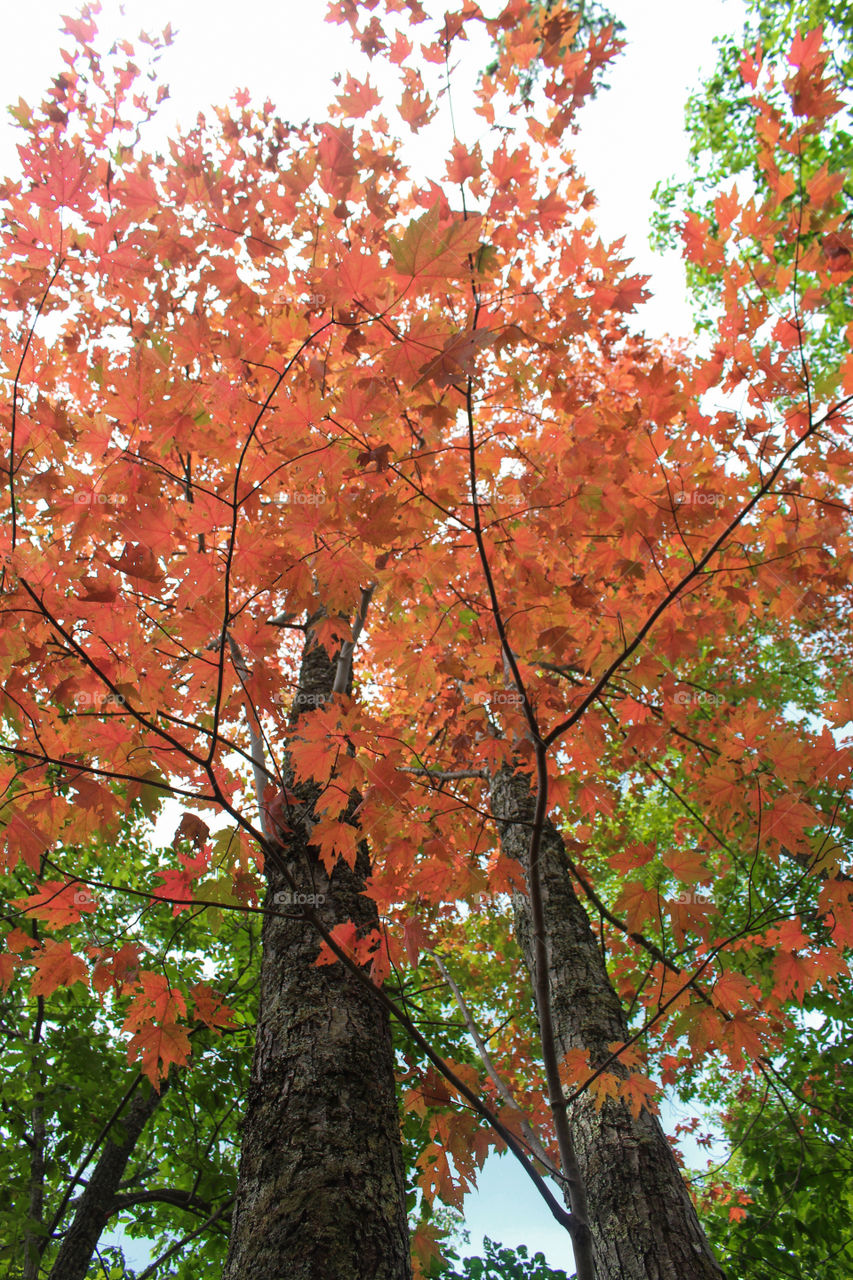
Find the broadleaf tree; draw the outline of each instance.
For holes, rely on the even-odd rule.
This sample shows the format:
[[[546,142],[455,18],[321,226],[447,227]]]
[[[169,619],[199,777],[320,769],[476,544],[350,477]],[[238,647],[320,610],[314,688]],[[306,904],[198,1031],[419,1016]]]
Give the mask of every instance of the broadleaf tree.
[[[721,1119],[729,1154],[718,1178],[712,1170],[704,1176],[706,1217],[714,1242],[735,1273],[749,1279],[778,1274],[815,1277],[845,1275],[850,1268],[850,1242],[837,1216],[850,1197],[848,1072],[845,1068],[845,1031],[853,1009],[850,983],[839,981],[830,999],[820,987],[803,993],[801,1019],[787,1033],[774,1061],[775,1077],[728,1081],[713,1071],[693,1083]],[[674,243],[687,211],[715,221],[715,200],[736,181],[739,187],[767,199],[767,170],[761,162],[760,140],[748,126],[751,90],[738,70],[744,53],[759,46],[772,61],[785,53],[797,36],[821,28],[844,105],[821,134],[800,138],[797,157],[799,188],[822,174],[840,183],[839,198],[844,211],[839,230],[826,232],[823,249],[840,264],[850,249],[851,98],[849,92],[853,32],[848,8],[823,0],[802,0],[785,7],[749,0],[742,32],[718,39],[716,67],[686,105],[685,126],[691,142],[689,180],[659,184],[655,234],[659,242]],[[763,635],[765,673],[772,676],[761,695],[787,706],[789,716],[814,717],[845,673],[826,664],[830,651],[815,642],[821,620],[804,617],[796,645],[774,643],[772,632]],[[808,355],[811,370],[832,366],[849,346],[850,292],[841,272],[822,309],[819,327],[811,330]],[[707,325],[720,303],[719,279],[695,262],[688,267],[688,278],[700,321]],[[731,1220],[727,1211],[737,1187],[745,1198],[744,1212]],[[783,101],[785,86],[779,77],[771,93]],[[791,263],[798,247],[793,239],[786,250]],[[832,1187],[831,1194],[815,1194],[816,1187]],[[819,222],[809,230],[821,236]]]
[[[438,16],[414,0],[342,0],[329,6],[371,68],[349,72],[324,121],[295,127],[245,92],[160,150],[145,141],[163,86],[144,80],[130,43],[100,51],[92,9],[69,21],[65,68],[39,107],[18,103],[20,172],[2,185],[3,359],[7,500],[2,577],[5,861],[22,886],[8,907],[6,978],[26,976],[33,1000],[95,980],[99,961],[70,929],[97,922],[101,896],[132,890],[196,915],[217,958],[217,918],[264,917],[257,1022],[225,1276],[404,1277],[440,1266],[429,1204],[460,1205],[490,1147],[512,1150],[571,1242],[578,1280],[678,1280],[722,1275],[655,1112],[658,1087],[714,1059],[728,1072],[768,1072],[807,992],[844,982],[852,916],[840,806],[849,782],[847,652],[851,359],[810,362],[810,343],[851,264],[826,246],[844,231],[840,180],[824,171],[804,183],[797,156],[840,110],[819,32],[795,39],[780,104],[758,55],[742,62],[767,190],[760,201],[729,192],[714,226],[693,214],[683,228],[686,256],[720,279],[721,316],[710,354],[647,339],[632,318],[646,284],[596,233],[570,147],[580,108],[619,46],[609,27],[580,38],[571,7],[511,0],[490,17],[471,1]],[[150,949],[134,966],[121,1035],[154,1089],[192,1069],[192,1020],[227,1026],[226,993]],[[422,178],[407,165],[401,141],[442,112],[461,44],[484,34],[498,59],[473,87],[482,134],[455,140],[437,171]],[[97,876],[98,852],[151,794],[170,798],[181,818],[155,890],[131,860],[120,881]],[[794,721],[768,696],[763,657],[806,633],[830,675],[819,729]],[[418,1140],[416,1203],[424,1209],[410,1249],[401,1122]],[[434,1033],[430,974],[469,1041]],[[504,1017],[488,984],[499,972],[513,998]]]

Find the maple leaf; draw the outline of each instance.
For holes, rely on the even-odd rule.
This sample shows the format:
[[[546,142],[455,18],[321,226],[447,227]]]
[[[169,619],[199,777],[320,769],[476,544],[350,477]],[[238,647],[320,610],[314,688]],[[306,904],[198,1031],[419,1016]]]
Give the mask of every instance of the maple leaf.
[[[11,930],[5,937],[5,944],[8,950],[15,954],[20,954],[25,950],[29,948],[35,947],[39,944],[21,929],[16,927]]]
[[[310,841],[311,846],[317,850],[327,873],[331,873],[338,861],[342,859],[350,867],[355,866],[358,850],[358,843],[361,837],[358,829],[347,823],[333,819],[317,822],[312,829]]]
[[[79,882],[67,881],[47,881],[42,883],[39,892],[14,902],[27,916],[44,920],[56,926],[79,922],[83,914],[94,914],[97,910],[97,903],[91,891],[84,885]]]
[[[173,1022],[186,1015],[186,1006],[184,996],[172,987],[165,975],[147,971],[139,974],[139,990],[130,1003],[122,1027],[122,1031],[137,1031],[145,1024],[152,1021],[162,1024]]]
[[[32,997],[50,995],[60,986],[67,987],[79,982],[88,983],[88,970],[84,961],[72,952],[71,945],[69,941],[59,942],[52,940],[47,940],[39,951],[32,956],[31,962],[37,970],[30,983],[30,993]]]
[[[20,956],[6,952],[0,954],[0,987],[4,990],[8,990],[14,978],[15,973],[21,963]]]
[[[280,841],[292,832],[291,822],[294,806],[300,807],[299,799],[294,793],[287,791],[283,792],[270,784],[264,794],[263,814],[268,828]]]
[[[696,850],[682,849],[674,849],[665,854],[663,860],[665,864],[682,883],[689,884],[694,884],[707,881],[709,877],[702,853]]]
[[[608,1098],[618,1099],[621,1094],[624,1082],[613,1072],[603,1071],[590,1081],[588,1088],[593,1099],[596,1111],[601,1111]]]
[[[126,543],[120,556],[117,560],[111,557],[106,558],[107,564],[129,577],[156,584],[162,581],[165,575],[157,562],[156,556],[150,547],[135,543]]]
[[[352,75],[348,73],[344,92],[338,95],[336,100],[340,107],[342,115],[349,117],[361,118],[381,102],[380,95],[370,83],[369,78],[363,82],[356,80]]]
[[[180,840],[185,839],[189,841],[199,850],[209,838],[210,830],[207,824],[195,814],[185,812],[181,817],[179,824],[172,841],[172,847],[176,848]]]
[[[233,1011],[225,1004],[221,996],[204,983],[197,983],[189,987],[189,993],[193,1001],[195,1016],[207,1026],[213,1029],[223,1029],[232,1027],[236,1025]]]
[[[160,882],[161,891],[158,896],[174,901],[173,916],[191,908],[194,894],[194,884],[210,867],[210,848],[203,848],[193,857],[183,853],[178,853],[178,860],[181,865],[181,869],[163,868],[157,872],[157,878]],[[191,815],[184,814],[173,842],[173,849],[177,843],[183,827],[183,838],[192,838],[205,839],[208,833],[208,826]]]
[[[460,185],[469,179],[479,177],[483,170],[482,154],[478,143],[470,152],[458,139],[453,145],[447,167],[447,175],[449,180]]]
[[[338,708],[332,707],[317,707],[310,716],[300,721],[297,735],[292,740],[289,748],[297,782],[315,781],[325,785],[330,779],[338,754],[347,747],[339,731],[340,727]]]
[[[167,1076],[171,1065],[184,1065],[189,1059],[191,1047],[188,1035],[184,1028],[174,1023],[159,1025],[150,1022],[132,1036],[127,1049],[128,1062],[140,1061],[140,1069],[159,1093],[161,1080]]]
[[[625,1101],[634,1117],[638,1119],[643,1109],[652,1112],[657,1110],[655,1099],[659,1092],[658,1086],[647,1077],[637,1072],[631,1072],[628,1077],[619,1083],[618,1096]]]
[[[608,856],[608,863],[619,875],[636,870],[650,862],[655,857],[655,850],[653,846],[634,843],[615,853]]]
[[[732,1014],[741,1009],[753,1006],[758,992],[755,986],[742,974],[732,969],[723,972],[715,982],[712,992],[712,997],[715,1003],[726,1012]]]
[[[4,836],[7,852],[5,862],[10,867],[16,866],[19,855],[31,870],[38,871],[42,856],[48,843],[36,823],[29,816],[25,817],[13,811],[6,821]]]
[[[781,951],[773,960],[774,982],[773,993],[781,999],[794,995],[800,1005],[821,976],[815,965],[814,958],[801,955],[794,951]]]
[[[631,881],[624,885],[615,904],[618,911],[624,911],[629,932],[639,932],[647,920],[657,920],[660,908],[660,899],[657,890],[646,888],[641,882]]]
[[[748,1061],[756,1061],[765,1054],[766,1048],[755,1022],[742,1011],[737,1010],[725,1025],[723,1036],[723,1044],[735,1069],[742,1070]]]
[[[136,981],[139,975],[139,964],[141,949],[137,944],[126,943],[117,949],[109,948],[95,948],[90,951],[96,961],[92,971],[92,987],[99,995],[112,988],[122,995],[126,983]]]
[[[357,927],[353,922],[349,921],[343,924],[336,925],[331,932],[331,936],[337,945],[346,953],[355,956],[358,938]],[[321,966],[338,963],[338,957],[328,943],[324,941],[314,964]]]
[[[356,459],[359,466],[366,467],[370,462],[375,462],[377,472],[382,472],[387,468],[389,459],[393,451],[392,446],[387,444],[383,444],[378,446],[371,448],[358,454]]]
[[[409,916],[404,920],[403,929],[403,944],[410,963],[415,967],[418,963],[421,950],[429,950],[432,944],[428,930],[418,916]]]
[[[444,388],[474,373],[476,355],[485,346],[494,344],[499,335],[485,329],[474,329],[454,334],[439,353],[420,367],[422,378],[431,380],[439,387]]]
[[[414,277],[446,279],[450,275],[465,272],[467,254],[476,252],[479,242],[482,219],[478,216],[465,219],[442,220],[438,201],[419,218],[412,221],[401,238],[390,240],[389,245],[395,266],[400,274]]]

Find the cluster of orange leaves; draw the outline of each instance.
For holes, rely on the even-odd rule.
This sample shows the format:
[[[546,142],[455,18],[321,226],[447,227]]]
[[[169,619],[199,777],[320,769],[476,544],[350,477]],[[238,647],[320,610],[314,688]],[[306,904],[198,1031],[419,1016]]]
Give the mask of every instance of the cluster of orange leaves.
[[[762,666],[750,627],[769,619],[783,638],[832,633],[837,665],[850,657],[833,619],[849,595],[849,527],[839,503],[853,460],[846,434],[853,356],[820,389],[820,410],[804,386],[802,348],[827,291],[852,274],[837,175],[822,171],[797,191],[794,160],[801,131],[819,129],[838,107],[818,35],[797,41],[788,80],[790,118],[760,96],[761,56],[746,58],[769,193],[764,201],[720,194],[715,223],[687,218],[685,254],[721,276],[725,310],[710,354],[691,356],[639,335],[627,319],[646,294],[615,246],[602,245],[588,216],[593,198],[573,166],[571,135],[577,111],[617,46],[610,31],[577,48],[568,5],[543,14],[513,0],[492,20],[467,1],[448,13],[428,44],[408,38],[427,17],[416,0],[340,0],[331,12],[400,84],[397,117],[415,132],[434,116],[445,67],[475,26],[500,46],[497,68],[476,90],[483,137],[451,146],[445,170],[424,183],[408,171],[384,113],[391,98],[350,74],[323,124],[294,127],[242,95],[155,156],[134,139],[157,105],[141,92],[130,46],[102,59],[91,17],[67,25],[75,43],[45,105],[19,105],[22,174],[2,187],[3,304],[2,375],[14,390],[3,413],[10,513],[4,532],[0,655],[10,756],[1,767],[6,864],[36,886],[14,906],[58,930],[98,910],[72,877],[51,869],[56,848],[89,849],[153,786],[229,816],[249,837],[261,831],[248,783],[249,727],[262,729],[274,761],[322,788],[311,838],[327,870],[369,841],[382,931],[363,939],[345,922],[334,937],[380,980],[438,937],[462,946],[459,905],[488,912],[518,883],[487,822],[489,773],[514,760],[531,765],[524,700],[510,689],[476,534],[481,529],[504,629],[549,755],[551,811],[573,835],[579,872],[607,898],[615,980],[625,998],[639,996],[660,1032],[664,1082],[713,1047],[737,1068],[769,1051],[787,1004],[840,973],[853,926],[849,881],[814,854],[813,835],[831,827],[819,790],[844,791],[851,762],[831,732],[804,729],[754,694]],[[205,986],[185,993],[126,953],[90,953],[92,986],[133,995],[123,1027],[151,1079],[189,1055],[187,993],[201,1022],[220,1027],[228,1015]],[[729,937],[724,912],[693,891],[742,872],[736,856],[758,827],[761,858],[820,876],[821,941],[788,908]],[[374,592],[353,693],[288,724],[302,636],[269,620],[317,615],[315,634],[334,653],[368,585]],[[672,850],[628,838],[602,860],[592,837],[620,814],[622,781],[652,763],[671,785],[677,771],[703,821],[684,819]],[[2,976],[32,963],[34,996],[87,978],[89,967],[66,939],[33,944],[19,928],[7,936]],[[458,1117],[436,1111],[426,1182],[452,1201],[457,1193],[438,1152],[474,1142]],[[159,896],[184,904],[208,862],[199,849],[163,870]],[[638,938],[649,927],[674,940],[680,967],[658,963],[640,994]],[[599,1100],[618,1091],[636,1111],[651,1093],[638,1064],[626,1083],[605,1072],[590,1082]],[[849,690],[821,710],[837,729],[849,720]],[[426,768],[465,775],[452,787],[430,785]],[[531,102],[519,93],[534,63],[544,71]],[[744,412],[710,406],[719,393],[743,396]],[[565,1070],[581,1085],[589,1068],[581,1051]],[[795,266],[776,246],[803,245]],[[752,958],[772,955],[770,982]]]

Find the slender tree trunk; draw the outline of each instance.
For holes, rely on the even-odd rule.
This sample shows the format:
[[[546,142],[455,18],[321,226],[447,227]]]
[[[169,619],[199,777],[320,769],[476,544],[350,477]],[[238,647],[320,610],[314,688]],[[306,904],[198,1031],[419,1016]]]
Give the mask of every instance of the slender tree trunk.
[[[596,1280],[721,1280],[723,1273],[708,1244],[671,1149],[657,1118],[644,1110],[636,1120],[623,1102],[608,1098],[598,1112],[588,1091],[573,1102],[568,1110],[571,1133],[587,1195]],[[556,1039],[561,1056],[572,1048],[588,1048],[593,1066],[599,1065],[608,1057],[610,1045],[627,1039],[625,1015],[610,981],[587,916],[574,891],[559,831],[546,819],[540,853],[540,872],[550,963],[550,988]],[[527,777],[503,771],[493,779],[491,801],[504,851],[526,867],[535,800]],[[533,939],[529,896],[521,893],[514,896],[515,930],[528,968],[533,975]],[[615,1063],[610,1069],[625,1074]]]
[[[45,1143],[46,1135],[43,1091],[39,1087],[34,1096],[31,1111],[31,1129],[30,1190],[28,1210],[29,1224],[24,1236],[24,1258],[22,1280],[37,1280],[39,1268],[41,1234],[38,1228],[43,1226],[45,1167]]]
[[[100,1237],[115,1209],[115,1200],[128,1161],[147,1123],[161,1102],[169,1083],[163,1080],[159,1095],[146,1080],[142,1082],[129,1104],[115,1122],[122,1140],[107,1139],[77,1205],[73,1221],[64,1235],[60,1248],[49,1273],[49,1280],[85,1280]]]
[[[411,1277],[400,1127],[396,1103],[393,1054],[388,1017],[367,989],[339,963],[316,967],[320,941],[310,925],[299,919],[270,913],[264,919],[260,1003],[256,1044],[243,1135],[236,1208],[224,1280],[407,1280]],[[379,923],[375,904],[361,893],[369,867],[366,848],[361,847],[354,870],[339,862],[330,878],[308,844],[317,789],[290,784],[302,804],[286,819],[291,828],[280,853],[301,891],[314,896],[312,903],[328,928],[349,920],[366,931]],[[330,697],[336,666],[308,637],[294,711],[297,717]],[[272,912],[299,912],[282,872],[269,859],[266,907]]]

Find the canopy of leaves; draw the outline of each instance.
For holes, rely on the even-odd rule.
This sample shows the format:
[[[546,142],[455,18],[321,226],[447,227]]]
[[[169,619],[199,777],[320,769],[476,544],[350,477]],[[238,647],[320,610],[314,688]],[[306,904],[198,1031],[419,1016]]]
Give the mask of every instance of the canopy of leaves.
[[[728,35],[717,38],[717,65],[707,80],[688,100],[684,122],[690,142],[690,177],[685,181],[664,180],[656,186],[657,213],[653,221],[653,242],[662,247],[676,245],[682,219],[689,210],[718,224],[717,198],[731,189],[733,178],[746,195],[765,192],[768,179],[761,157],[761,140],[749,126],[755,87],[740,74],[744,57],[759,49],[772,62],[785,55],[796,35],[819,29],[823,33],[837,85],[842,92],[846,108],[820,133],[802,133],[797,153],[797,189],[802,193],[819,174],[825,182],[835,179],[846,216],[839,230],[830,234],[826,249],[840,258],[851,254],[849,217],[853,214],[853,190],[849,177],[853,160],[853,128],[849,87],[853,82],[853,21],[849,5],[828,0],[796,0],[783,6],[771,0],[749,0],[742,36]],[[810,358],[832,360],[844,351],[851,317],[848,290],[841,284],[826,297],[820,333],[814,334]],[[707,325],[720,302],[718,281],[700,262],[687,263],[688,280],[700,318]],[[780,80],[762,87],[769,100],[784,110],[785,85]]]
[[[841,107],[818,34],[796,41],[766,96],[772,68],[752,56],[742,64],[764,191],[718,196],[713,220],[692,213],[682,231],[687,258],[716,282],[722,310],[707,354],[673,351],[636,333],[631,317],[646,285],[589,223],[590,194],[571,164],[574,118],[619,45],[607,27],[578,42],[569,8],[512,1],[493,19],[468,2],[431,25],[417,0],[340,0],[331,11],[394,84],[381,101],[370,79],[349,75],[323,123],[294,127],[244,93],[159,151],[146,147],[146,125],[164,91],[129,44],[101,51],[91,13],[69,23],[65,68],[40,106],[19,105],[21,172],[2,186],[2,425],[8,465],[2,572],[3,858],[10,881],[3,975],[67,1024],[65,1002],[105,1000],[85,1015],[157,1086],[195,1061],[194,1043],[248,1025],[251,931],[264,908],[317,923],[296,898],[261,908],[264,867],[302,813],[296,787],[314,787],[311,841],[327,871],[369,846],[380,928],[360,937],[351,922],[324,938],[319,963],[350,963],[392,994],[444,1053],[443,1069],[400,1041],[400,1088],[414,1168],[415,1245],[423,1270],[435,1255],[429,1204],[460,1205],[489,1149],[530,1128],[548,1162],[558,1158],[530,992],[509,939],[510,901],[521,872],[502,851],[490,810],[490,779],[503,767],[522,771],[566,839],[567,865],[585,899],[630,1022],[630,1039],[595,1066],[581,1044],[560,1063],[564,1087],[641,1111],[665,1084],[694,1080],[712,1059],[727,1076],[765,1075],[798,1027],[803,1001],[845,983],[853,923],[844,797],[851,778],[849,439],[853,360],[823,343],[822,326],[850,275],[843,182],[825,165],[803,179],[802,152],[825,137]],[[438,111],[454,49],[476,22],[498,50],[496,67],[475,89],[483,136],[456,141],[429,182],[407,170],[400,139]],[[295,717],[293,701],[308,630],[337,662],[359,642],[353,680]],[[127,815],[167,793],[181,814],[171,850],[116,861]],[[488,1035],[501,1082],[446,1017],[463,1006]],[[504,1137],[461,1101],[460,1084],[488,1103]],[[518,89],[537,64],[545,114]],[[809,718],[790,715],[791,690],[802,675]],[[246,935],[222,952],[217,931]],[[465,1001],[451,1001],[448,973],[461,983]],[[146,903],[136,923],[124,894]]]

